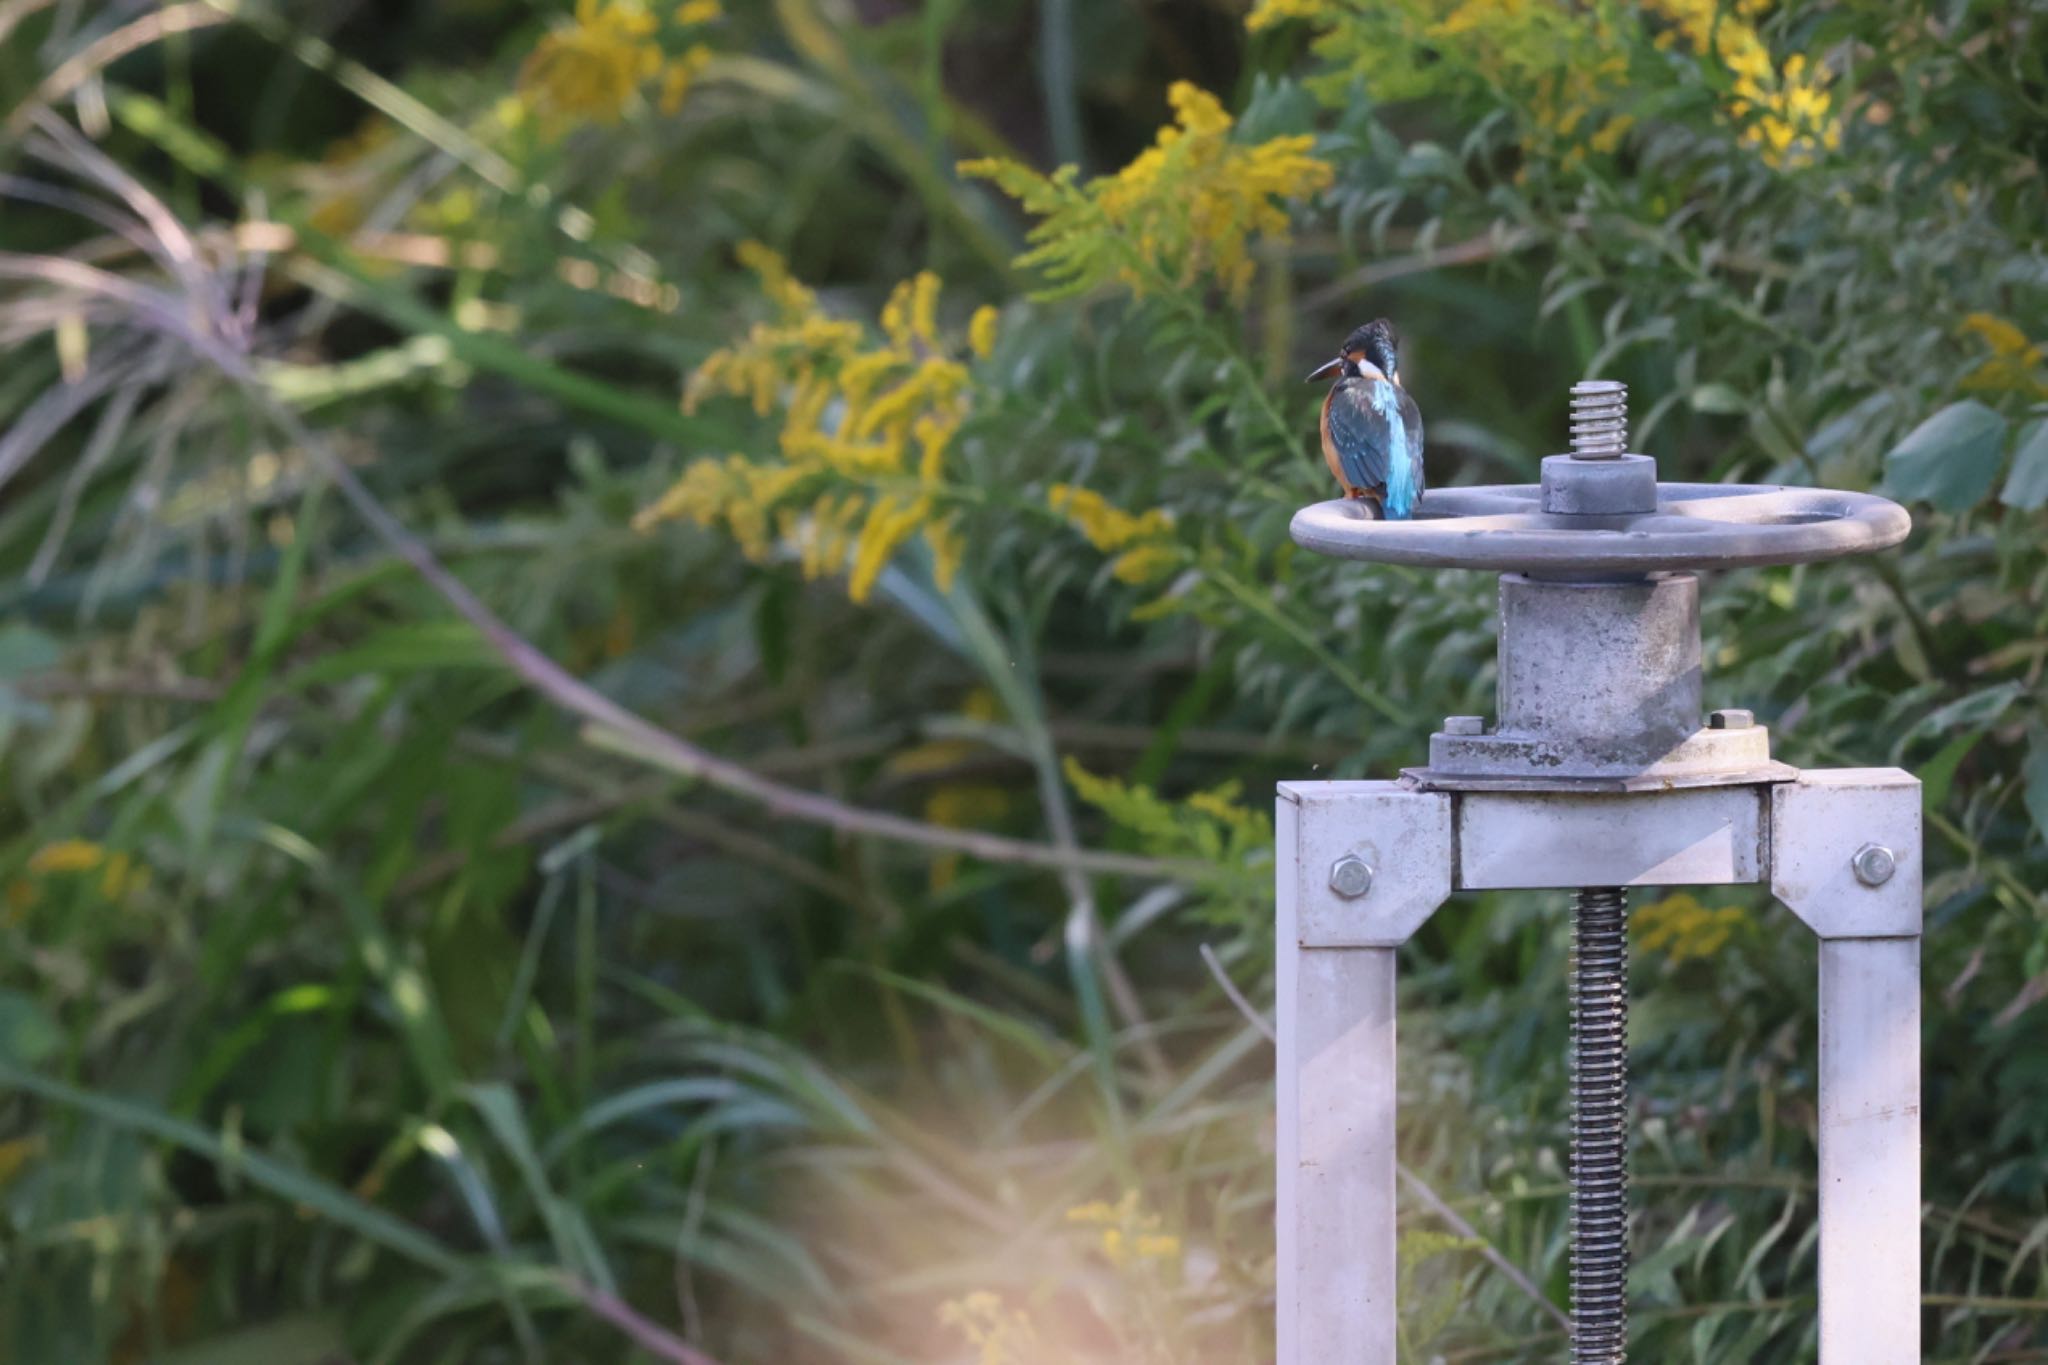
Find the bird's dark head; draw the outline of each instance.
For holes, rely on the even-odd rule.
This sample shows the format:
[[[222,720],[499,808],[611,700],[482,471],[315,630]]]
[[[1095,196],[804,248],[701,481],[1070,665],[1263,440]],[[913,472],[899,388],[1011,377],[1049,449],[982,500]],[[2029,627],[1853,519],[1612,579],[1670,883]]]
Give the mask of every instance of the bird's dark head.
[[[1398,357],[1399,339],[1395,327],[1389,320],[1382,318],[1356,328],[1346,337],[1336,357],[1308,375],[1308,383],[1334,377],[1355,378],[1376,373],[1398,383]]]

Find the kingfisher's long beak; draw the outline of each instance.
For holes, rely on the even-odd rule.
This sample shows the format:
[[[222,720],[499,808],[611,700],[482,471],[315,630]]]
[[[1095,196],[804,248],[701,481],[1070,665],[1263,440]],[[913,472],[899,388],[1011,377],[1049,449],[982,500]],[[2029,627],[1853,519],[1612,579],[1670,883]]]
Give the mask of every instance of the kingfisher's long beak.
[[[1316,382],[1330,378],[1339,373],[1344,363],[1344,357],[1340,356],[1327,362],[1307,376],[1305,382]]]

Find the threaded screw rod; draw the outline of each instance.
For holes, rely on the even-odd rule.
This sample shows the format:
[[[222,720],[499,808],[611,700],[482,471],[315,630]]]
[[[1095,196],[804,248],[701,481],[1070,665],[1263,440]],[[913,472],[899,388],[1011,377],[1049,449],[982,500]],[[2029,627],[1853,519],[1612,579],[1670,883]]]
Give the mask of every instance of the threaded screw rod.
[[[1574,385],[1570,392],[1570,432],[1571,454],[1578,459],[1615,459],[1627,452],[1627,389],[1624,383],[1608,380],[1588,380]]]
[[[1627,981],[1626,892],[1618,888],[1586,888],[1575,894],[1571,970],[1572,995],[1570,1260],[1572,1301],[1571,1361],[1576,1365],[1617,1365],[1624,1360],[1627,1342],[1626,1280],[1629,1263],[1627,1216],[1628,1134],[1627,1093]]]

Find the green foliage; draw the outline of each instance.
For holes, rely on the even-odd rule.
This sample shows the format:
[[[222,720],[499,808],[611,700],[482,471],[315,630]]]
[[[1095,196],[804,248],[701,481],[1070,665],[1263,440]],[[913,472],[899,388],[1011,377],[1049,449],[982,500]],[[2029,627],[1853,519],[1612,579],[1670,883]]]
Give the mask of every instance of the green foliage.
[[[1578,377],[1629,380],[1635,441],[1672,478],[1881,487],[1912,504],[1915,537],[1893,556],[1716,578],[1705,606],[1713,702],[1755,707],[1792,763],[1912,767],[1928,797],[1927,1318],[1943,1360],[2019,1358],[2048,1349],[2048,712],[2048,228],[2040,213],[2048,55],[2038,6],[1387,4],[1261,0],[1245,32],[1141,5],[501,4],[474,0],[314,25],[302,7],[17,6],[1,20],[0,248],[0,1358],[36,1362],[694,1360],[724,1362],[1245,1361],[1271,1353],[1271,1067],[1258,1010],[1270,1004],[1271,783],[1394,773],[1446,714],[1486,712],[1494,683],[1488,582],[1330,562],[1290,546],[1291,512],[1326,490],[1303,373],[1358,321],[1395,317],[1438,485],[1532,480]],[[1759,894],[1645,901],[1637,968],[1637,1355],[1789,1363],[1813,1352],[1812,945]],[[1418,1360],[1552,1358],[1556,1324],[1491,1258],[1565,1295],[1563,922],[1556,897],[1473,897],[1439,914],[1405,952],[1401,1156],[1484,1240],[1403,1204],[1404,1350]]]
[[[1928,502],[1945,512],[1966,512],[1986,499],[2003,466],[2007,424],[1999,413],[1977,400],[1965,400],[1942,409],[1908,433],[1886,457],[1888,485],[1897,497]]]

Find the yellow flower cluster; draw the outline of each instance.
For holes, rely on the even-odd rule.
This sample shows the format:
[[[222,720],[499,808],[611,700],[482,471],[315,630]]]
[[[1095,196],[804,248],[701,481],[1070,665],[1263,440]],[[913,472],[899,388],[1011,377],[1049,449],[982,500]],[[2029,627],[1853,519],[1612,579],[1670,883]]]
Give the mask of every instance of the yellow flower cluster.
[[[1040,219],[1031,232],[1032,249],[1019,258],[1019,266],[1044,272],[1055,294],[1079,292],[1116,279],[1141,294],[1165,281],[1181,287],[1211,275],[1241,298],[1256,272],[1250,246],[1256,238],[1279,244],[1289,240],[1290,219],[1284,201],[1328,188],[1335,176],[1330,165],[1311,154],[1311,136],[1285,136],[1247,145],[1232,138],[1234,123],[1215,96],[1188,82],[1176,82],[1168,93],[1175,121],[1160,130],[1154,144],[1119,172],[1080,184],[1071,165],[1045,177],[1013,161],[990,158],[961,163],[961,174],[990,180]]]
[[[976,1291],[959,1299],[948,1301],[938,1310],[941,1323],[960,1332],[977,1351],[979,1365],[1039,1365],[1038,1336],[1028,1316],[1021,1310],[1009,1309],[998,1295],[987,1291]]]
[[[640,0],[578,0],[571,21],[545,34],[527,60],[519,76],[519,94],[524,105],[538,114],[544,127],[559,132],[578,123],[616,125],[647,83],[659,81],[659,106],[664,113],[674,114],[713,56],[702,42],[689,41],[694,30],[723,17],[719,0],[688,0],[675,11],[668,26]],[[671,55],[678,41],[689,44]]]
[[[1654,39],[1655,47],[1669,52],[1681,44],[1726,66],[1733,80],[1725,111],[1744,125],[1743,137],[1775,166],[1796,165],[1840,144],[1841,128],[1825,72],[1796,54],[1777,65],[1755,22],[1770,0],[1650,0],[1636,11],[1559,5],[1543,0],[1398,0],[1368,7],[1343,0],[1258,0],[1246,22],[1254,32],[1290,21],[1304,21],[1319,29],[1314,47],[1333,73],[1310,84],[1329,102],[1346,100],[1352,79],[1363,76],[1379,101],[1406,100],[1452,88],[1493,90],[1525,107],[1533,131],[1571,142],[1563,153],[1568,164],[1589,152],[1613,152],[1634,118],[1608,109],[1631,86],[1631,54],[1644,35],[1635,18],[1643,14],[1666,26]]]
[[[1247,28],[1254,33],[1290,20],[1325,21],[1336,7],[1331,0],[1258,0],[1247,17]]]
[[[1748,918],[1739,907],[1708,908],[1690,894],[1680,893],[1637,910],[1632,917],[1632,928],[1639,949],[1646,953],[1665,953],[1674,965],[1688,960],[1709,958],[1720,951]]]
[[[1792,54],[1780,65],[1774,64],[1766,43],[1751,20],[1767,8],[1770,0],[1740,0],[1730,14],[1720,0],[1654,0],[1654,7],[1675,26],[1658,37],[1658,46],[1671,47],[1680,33],[1695,51],[1721,60],[1734,78],[1727,111],[1745,124],[1743,137],[1775,166],[1795,165],[1811,160],[1820,149],[1834,150],[1840,144],[1841,124],[1828,89],[1829,72],[1809,64],[1804,55]]]
[[[1613,151],[1629,125],[1625,117],[1605,115],[1601,108],[1626,81],[1627,54],[1599,15],[1542,0],[1398,0],[1366,7],[1340,0],[1261,0],[1246,20],[1254,32],[1288,21],[1305,21],[1318,30],[1313,47],[1329,71],[1308,84],[1328,104],[1348,102],[1354,82],[1362,78],[1379,102],[1395,102],[1452,91],[1492,91],[1525,107],[1531,132],[1566,140],[1563,156],[1572,161],[1591,151]]]
[[[1163,796],[1151,787],[1091,773],[1070,757],[1062,766],[1078,797],[1136,836],[1141,846],[1153,856],[1183,860],[1213,869],[1221,885],[1250,871],[1257,881],[1257,865],[1271,846],[1273,834],[1270,816],[1242,803],[1242,784],[1236,780],[1193,793],[1177,801]]]
[[[1098,1200],[1068,1209],[1065,1215],[1067,1223],[1100,1228],[1100,1250],[1112,1264],[1120,1268],[1139,1263],[1174,1261],[1181,1255],[1182,1243],[1178,1237],[1158,1231],[1161,1221],[1157,1215],[1144,1213],[1140,1207],[1138,1193],[1131,1189],[1114,1205]]]
[[[1111,567],[1113,575],[1121,581],[1140,585],[1154,581],[1182,565],[1185,555],[1172,536],[1172,518],[1166,510],[1157,507],[1137,516],[1114,506],[1095,491],[1067,484],[1055,484],[1048,492],[1048,504],[1053,511],[1062,515],[1099,550],[1118,554]]]
[[[109,902],[119,902],[143,890],[149,878],[125,853],[111,852],[95,842],[71,838],[43,846],[31,855],[25,867],[32,879],[17,879],[6,886],[7,908],[18,913],[33,907],[41,898],[39,882],[55,877],[74,877],[98,872],[98,894]]]
[[[852,600],[863,602],[898,548],[916,535],[930,548],[940,587],[950,586],[965,547],[954,516],[942,510],[944,463],[954,437],[971,409],[971,372],[950,354],[938,331],[939,278],[928,271],[898,286],[881,312],[879,343],[856,321],[829,317],[776,253],[749,242],[739,256],[759,277],[776,317],[755,325],[743,340],[713,354],[692,374],[685,389],[684,410],[692,414],[707,396],[745,397],[764,418],[780,410],[779,459],[764,461],[741,455],[700,460],[634,521],[640,530],[679,517],[704,525],[724,524],[750,558],[766,558],[778,540],[794,548],[808,578],[845,571]],[[994,342],[994,311],[982,310],[970,324],[970,348],[983,355]]]
[[[2013,323],[1990,313],[1972,313],[1964,319],[1958,331],[1976,335],[1988,346],[1990,354],[1960,382],[1963,389],[1980,392],[2019,392],[2037,398],[2048,398],[2048,382],[2040,373],[2044,355],[2043,346],[2032,341]]]

